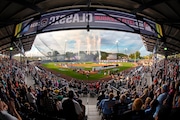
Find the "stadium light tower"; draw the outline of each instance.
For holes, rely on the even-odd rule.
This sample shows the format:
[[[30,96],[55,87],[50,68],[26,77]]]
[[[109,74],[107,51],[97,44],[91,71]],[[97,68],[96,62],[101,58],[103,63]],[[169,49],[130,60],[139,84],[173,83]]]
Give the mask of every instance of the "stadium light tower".
[[[117,61],[118,59],[118,55],[119,51],[118,46],[118,40],[116,40],[117,50]]]
[[[125,53],[127,56],[129,60],[128,49],[128,48],[123,49],[125,50]]]
[[[66,48],[67,40],[65,40],[65,44],[64,53],[64,61],[66,57]]]
[[[124,49],[125,53],[126,54],[128,53],[126,53],[128,49],[126,48]]]

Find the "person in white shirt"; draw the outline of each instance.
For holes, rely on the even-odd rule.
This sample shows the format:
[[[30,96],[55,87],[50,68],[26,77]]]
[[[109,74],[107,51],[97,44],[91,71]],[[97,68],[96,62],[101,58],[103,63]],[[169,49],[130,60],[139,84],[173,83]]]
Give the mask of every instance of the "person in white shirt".
[[[37,97],[33,94],[32,89],[30,86],[28,89],[27,97],[29,102],[33,108],[37,111],[38,111],[38,108],[36,103]]]

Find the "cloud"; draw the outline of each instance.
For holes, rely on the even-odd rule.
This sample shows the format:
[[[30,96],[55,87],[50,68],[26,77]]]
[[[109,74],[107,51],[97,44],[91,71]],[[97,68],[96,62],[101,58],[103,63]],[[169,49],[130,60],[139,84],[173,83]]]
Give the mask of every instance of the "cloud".
[[[89,51],[97,51],[99,50],[109,52],[117,52],[129,54],[133,53],[136,51],[146,52],[146,50],[142,50],[140,49],[144,46],[142,41],[140,35],[132,33],[123,32],[119,31],[99,30],[91,30],[88,32],[85,30],[68,30],[66,31],[60,31],[44,33],[37,35],[36,37],[32,48],[34,48],[29,52],[32,52],[38,49],[41,53],[46,54],[49,52],[56,50],[57,51],[61,54],[65,54],[63,53],[68,52]]]

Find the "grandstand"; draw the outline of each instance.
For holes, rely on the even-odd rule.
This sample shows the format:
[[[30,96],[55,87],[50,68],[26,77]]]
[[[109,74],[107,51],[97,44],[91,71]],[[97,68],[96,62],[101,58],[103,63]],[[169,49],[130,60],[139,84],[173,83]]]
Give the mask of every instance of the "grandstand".
[[[1,90],[0,97],[0,119],[4,120],[8,119],[6,115],[8,114],[9,119],[28,120],[36,119],[53,120],[62,120],[67,117],[63,112],[63,107],[59,104],[63,104],[63,99],[68,97],[68,93],[71,89],[75,92],[74,100],[82,99],[84,105],[86,105],[86,115],[88,120],[115,120],[119,117],[125,119],[143,117],[143,120],[151,118],[152,120],[156,118],[161,119],[174,120],[179,119],[179,115],[180,101],[179,97],[180,75],[180,58],[168,56],[180,54],[180,28],[179,24],[180,18],[180,4],[179,0],[118,0],[90,0],[66,1],[52,0],[1,0],[0,17],[0,50],[1,54],[0,59],[0,86]],[[139,66],[129,71],[125,71],[112,75],[112,80],[108,81],[101,81],[89,83],[80,82],[75,80],[68,81],[44,69],[39,70],[39,66],[34,62],[28,62],[28,60],[16,61],[13,56],[19,53],[25,57],[25,52],[30,50],[37,34],[59,30],[68,30],[71,29],[86,29],[88,33],[92,29],[104,29],[131,32],[140,34],[148,51],[152,52],[154,56],[154,61],[147,65],[138,64]],[[115,96],[118,90],[121,95],[125,95],[125,100],[128,104],[125,112],[117,114],[117,110],[114,106],[121,102],[119,96]],[[150,109],[150,104],[145,101],[149,97],[150,101],[157,100],[159,104],[155,106],[157,109],[153,111],[153,114],[149,114],[145,111]],[[156,61],[157,54],[165,55],[164,59]],[[99,97],[102,93],[104,90],[106,99],[104,98],[99,101]],[[111,101],[111,108],[113,111],[107,108],[106,101]],[[138,116],[133,116],[134,111],[139,112]],[[139,102],[139,105],[134,108],[135,102]],[[90,54],[88,58],[94,60]],[[88,60],[85,56],[83,60]],[[80,107],[79,111],[83,113]],[[106,107],[108,110],[104,112]],[[75,104],[79,106],[80,103]]]

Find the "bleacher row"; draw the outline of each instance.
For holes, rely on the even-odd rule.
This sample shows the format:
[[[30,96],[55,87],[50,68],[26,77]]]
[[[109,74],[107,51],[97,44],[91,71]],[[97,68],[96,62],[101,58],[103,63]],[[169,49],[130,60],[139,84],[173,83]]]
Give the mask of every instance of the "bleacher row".
[[[148,67],[142,66],[138,68],[140,69],[135,69],[125,74],[120,74],[118,81],[116,76],[112,81],[109,88],[113,89],[108,92],[104,91],[106,93],[99,95],[97,108],[103,120],[174,120],[179,119],[180,109],[180,59],[170,59],[162,60],[156,63],[152,66],[146,66]],[[123,81],[124,84],[119,83]],[[114,91],[117,91],[117,96],[116,94]]]
[[[13,118],[13,116],[20,120],[45,119],[63,119],[63,115],[62,100],[67,97],[68,91],[73,89],[76,94],[75,98],[78,99],[80,95],[85,95],[90,94],[92,97],[97,96],[103,91],[105,90],[108,96],[112,90],[120,91],[119,95],[126,95],[127,100],[131,100],[129,104],[133,104],[135,98],[141,98],[144,105],[147,97],[151,97],[151,101],[157,99],[161,92],[159,89],[164,85],[168,86],[167,96],[171,93],[171,88],[173,91],[171,98],[173,95],[173,100],[169,104],[173,108],[178,107],[177,102],[178,104],[177,98],[179,95],[179,84],[180,72],[179,68],[180,64],[179,59],[170,59],[166,60],[166,65],[164,68],[164,64],[163,60],[150,67],[147,67],[140,65],[141,67],[132,70],[127,72],[113,73],[111,81],[100,81],[92,83],[85,83],[82,81],[70,80],[72,81],[67,81],[59,76],[57,76],[50,72],[38,66],[34,63],[20,63],[14,59],[10,60],[9,58],[3,57],[0,60],[0,69],[1,67],[0,76],[1,82],[0,86],[1,90],[0,96],[1,100],[0,104],[1,108],[1,118],[5,117],[7,114]],[[25,82],[25,76],[31,76],[35,81],[35,86],[28,86]],[[143,77],[145,73],[150,73],[152,80],[152,85],[147,84],[147,78]],[[115,103],[119,103],[120,97]],[[170,87],[171,83],[173,83],[173,87]],[[7,111],[5,115],[2,111]],[[165,68],[166,70],[161,70]]]

